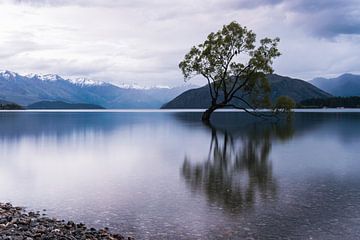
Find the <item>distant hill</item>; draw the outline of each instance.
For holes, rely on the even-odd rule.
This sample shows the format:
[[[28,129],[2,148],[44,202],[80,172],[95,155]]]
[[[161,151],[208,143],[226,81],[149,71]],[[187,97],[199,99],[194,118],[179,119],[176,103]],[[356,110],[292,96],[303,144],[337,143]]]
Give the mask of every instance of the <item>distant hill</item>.
[[[305,81],[299,79],[295,79],[274,74],[272,74],[267,76],[269,82],[271,86],[272,91],[270,97],[273,102],[277,97],[284,95],[289,96],[297,102],[312,98],[327,98],[332,96],[330,94],[321,90],[309,83]],[[211,105],[211,100],[209,94],[208,85],[203,86],[203,87],[186,91],[177,97],[161,107],[165,109],[178,108],[206,108]]]
[[[28,107],[27,105],[27,109],[104,109],[104,107],[97,105],[92,104],[76,103],[68,103],[60,101],[41,101],[29,105]]]
[[[14,103],[0,99],[0,110],[19,110],[23,109],[23,107],[15,103]]]
[[[127,86],[129,85],[117,86],[109,83],[82,78],[78,79],[65,79],[57,75],[49,74],[45,75],[33,74],[25,76],[9,71],[0,71],[0,99],[20,104],[25,106],[40,101],[61,101],[69,103],[86,103],[104,106],[106,108],[158,108],[162,105],[181,93],[193,87],[190,85],[186,85],[172,88],[168,87],[163,87],[141,88],[138,86]]]
[[[321,89],[330,93],[335,96],[360,96],[360,75],[356,75],[347,73],[335,78],[316,78],[310,81],[311,83]]]
[[[338,107],[347,108],[360,108],[360,97],[354,96],[352,97],[339,97],[323,98],[319,99],[319,98],[312,99],[308,99],[300,102],[300,107],[314,108],[325,108],[323,107],[330,108],[340,108]]]
[[[12,104],[14,103],[4,100],[0,99],[0,104],[4,105],[8,104]]]

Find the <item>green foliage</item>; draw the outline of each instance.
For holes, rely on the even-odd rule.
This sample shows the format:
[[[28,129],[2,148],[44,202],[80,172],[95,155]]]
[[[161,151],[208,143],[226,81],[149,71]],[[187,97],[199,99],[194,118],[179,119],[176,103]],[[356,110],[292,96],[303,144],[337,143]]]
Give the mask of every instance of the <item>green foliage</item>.
[[[291,98],[287,96],[282,96],[278,97],[275,104],[274,109],[275,112],[283,112],[287,113],[291,112],[292,109],[295,108],[296,104],[294,100]]]
[[[273,59],[281,55],[277,47],[280,38],[271,39],[267,38],[261,39],[258,47],[256,47],[256,34],[236,22],[232,22],[215,33],[210,33],[207,38],[203,43],[191,48],[190,52],[186,54],[184,60],[180,62],[179,67],[183,74],[186,81],[197,75],[201,75],[207,80],[212,101],[212,105],[216,108],[225,107],[230,107],[241,108],[229,103],[234,97],[250,106],[259,104],[263,104],[268,101],[268,94],[270,91],[270,87],[264,75],[274,72],[272,68]],[[239,97],[239,90],[243,93]],[[250,99],[250,104],[247,99]]]

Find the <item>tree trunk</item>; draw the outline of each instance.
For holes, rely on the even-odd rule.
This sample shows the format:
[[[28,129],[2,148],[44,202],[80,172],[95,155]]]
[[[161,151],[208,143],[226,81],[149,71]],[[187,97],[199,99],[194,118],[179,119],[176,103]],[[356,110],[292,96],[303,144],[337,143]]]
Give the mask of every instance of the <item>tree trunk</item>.
[[[202,117],[202,121],[207,124],[211,123],[210,122],[210,118],[212,114],[215,110],[219,108],[217,105],[213,105],[211,106],[203,113]]]

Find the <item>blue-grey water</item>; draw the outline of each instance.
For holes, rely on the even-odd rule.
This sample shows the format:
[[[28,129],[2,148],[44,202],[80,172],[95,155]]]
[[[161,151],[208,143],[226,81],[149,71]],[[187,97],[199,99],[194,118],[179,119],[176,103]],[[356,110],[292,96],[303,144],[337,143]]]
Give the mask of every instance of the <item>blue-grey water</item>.
[[[6,201],[33,210],[46,209],[48,216],[85,223],[98,228],[108,227],[111,231],[142,239],[360,239],[360,113],[340,113],[324,111],[320,113],[295,113],[291,121],[270,122],[252,118],[242,113],[226,112],[214,114],[213,126],[204,126],[200,121],[201,113],[170,112],[0,112],[0,202]]]

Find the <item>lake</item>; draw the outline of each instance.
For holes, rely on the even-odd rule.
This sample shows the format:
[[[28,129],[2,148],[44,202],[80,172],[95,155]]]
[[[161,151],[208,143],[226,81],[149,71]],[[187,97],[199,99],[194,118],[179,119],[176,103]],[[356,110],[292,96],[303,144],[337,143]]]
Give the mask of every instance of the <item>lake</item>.
[[[98,228],[108,227],[111,231],[142,239],[360,239],[360,112],[342,112],[320,110],[321,112],[296,112],[291,121],[271,122],[253,118],[244,113],[234,112],[215,113],[212,127],[201,124],[201,112],[134,111],[54,112],[0,112],[0,201],[26,207],[30,210],[46,210],[46,214],[53,217],[85,223]]]

